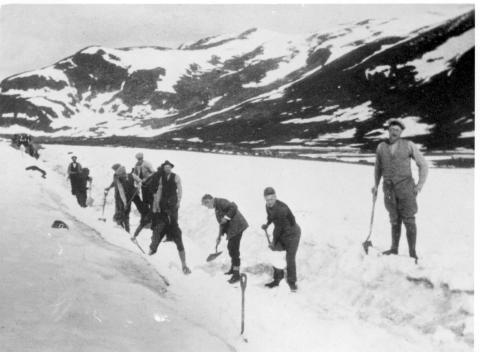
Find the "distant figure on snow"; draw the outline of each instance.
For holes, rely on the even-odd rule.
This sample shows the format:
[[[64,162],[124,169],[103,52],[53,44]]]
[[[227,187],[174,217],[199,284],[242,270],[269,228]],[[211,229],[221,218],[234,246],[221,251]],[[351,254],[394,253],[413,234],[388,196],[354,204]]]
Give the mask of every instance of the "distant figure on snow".
[[[82,207],[87,207],[86,200],[87,202],[87,190],[92,187],[91,186],[92,182],[92,178],[90,176],[90,170],[87,168],[82,168],[79,176],[79,180],[78,182],[76,195],[78,204]]]
[[[72,195],[76,195],[80,182],[80,177],[82,168],[81,164],[77,162],[77,158],[76,156],[72,156],[71,158],[72,162],[68,165],[67,173],[68,173],[67,179],[70,179],[71,187],[71,191]]]
[[[240,281],[240,242],[244,231],[248,228],[248,224],[235,203],[222,198],[214,198],[209,193],[203,196],[201,201],[203,205],[210,209],[215,209],[216,218],[219,224],[219,233],[217,239],[217,246],[221,240],[221,236],[226,235],[228,242],[227,246],[231,260],[231,266],[229,271],[224,274],[228,275],[232,275],[228,282],[233,283]]]
[[[374,176],[374,185],[371,192],[376,196],[378,191],[378,186],[381,179],[383,177],[384,202],[390,218],[392,243],[390,249],[382,253],[386,255],[398,254],[399,241],[401,236],[401,226],[403,221],[406,228],[409,251],[409,255],[417,261],[416,246],[417,229],[414,215],[418,212],[416,198],[422,189],[428,174],[428,164],[416,145],[413,142],[400,138],[405,126],[399,119],[391,119],[388,123],[389,140],[379,143],[376,152],[376,158]],[[414,159],[419,169],[419,179],[416,185],[412,175],[411,166],[411,159]]]
[[[137,190],[134,184],[134,179],[132,174],[127,174],[125,167],[117,163],[112,166],[114,172],[113,181],[109,187],[105,188],[105,195],[107,195],[110,189],[114,187],[115,191],[115,213],[113,219],[116,223],[122,227],[128,232],[130,232],[130,227],[129,218],[131,207],[131,201]]]
[[[297,291],[296,259],[296,255],[301,234],[301,230],[297,223],[293,214],[287,205],[277,199],[275,190],[271,187],[267,187],[264,191],[264,196],[266,203],[267,223],[261,226],[263,230],[267,230],[268,226],[272,223],[274,224],[273,238],[270,247],[271,250],[280,251],[286,250],[286,261],[287,265],[286,270],[287,282],[292,292]],[[273,281],[265,285],[271,288],[279,285],[280,281],[284,278],[285,275],[283,270],[274,267],[274,274]]]

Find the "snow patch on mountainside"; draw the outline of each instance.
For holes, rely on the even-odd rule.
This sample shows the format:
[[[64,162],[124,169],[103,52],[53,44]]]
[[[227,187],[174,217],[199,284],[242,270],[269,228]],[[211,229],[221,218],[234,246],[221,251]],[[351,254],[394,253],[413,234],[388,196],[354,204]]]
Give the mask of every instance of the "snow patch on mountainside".
[[[415,68],[417,80],[427,82],[434,76],[439,73],[449,69],[453,60],[457,59],[459,55],[466,52],[474,46],[475,40],[474,38],[475,34],[475,29],[471,29],[458,36],[449,39],[444,43],[432,51],[427,53],[420,58],[406,63],[402,65],[399,65],[399,68],[407,66],[412,66]]]

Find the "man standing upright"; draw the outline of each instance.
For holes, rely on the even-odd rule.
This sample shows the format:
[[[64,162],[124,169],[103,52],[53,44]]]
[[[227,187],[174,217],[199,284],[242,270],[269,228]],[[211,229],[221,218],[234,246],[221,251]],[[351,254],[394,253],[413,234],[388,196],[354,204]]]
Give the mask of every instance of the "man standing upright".
[[[82,168],[81,164],[77,162],[77,157],[72,155],[71,159],[72,161],[68,166],[67,172],[68,174],[67,178],[71,179],[70,180],[71,186],[71,191],[72,195],[76,195],[77,192],[79,187],[81,175]]]
[[[267,187],[264,191],[264,196],[266,203],[267,219],[267,223],[261,226],[263,230],[267,230],[268,226],[272,223],[274,224],[273,238],[269,247],[271,250],[286,251],[287,273],[287,282],[292,292],[297,291],[296,259],[296,255],[301,234],[301,230],[297,223],[293,214],[287,205],[277,199],[275,190],[271,187]],[[283,270],[274,267],[274,274],[273,281],[265,286],[272,288],[279,285],[280,281],[284,278],[284,274]]]
[[[180,177],[171,171],[174,165],[167,160],[161,166],[162,172],[158,181],[158,188],[154,196],[152,210],[152,239],[150,247],[149,255],[153,255],[157,250],[162,238],[167,234],[167,239],[171,239],[177,246],[182,265],[182,269],[185,274],[189,274],[191,272],[187,265],[185,251],[182,239],[182,233],[178,223],[178,212],[182,195],[182,186]]]
[[[203,205],[210,209],[215,209],[216,218],[219,224],[219,233],[217,239],[217,245],[220,243],[222,234],[226,234],[228,242],[227,246],[231,260],[231,266],[229,271],[224,274],[233,276],[227,281],[232,284],[240,281],[240,243],[243,233],[248,226],[248,224],[235,203],[222,198],[214,198],[209,194],[207,194],[202,197],[202,205]]]
[[[400,138],[405,126],[399,119],[392,119],[388,121],[389,140],[379,143],[377,149],[374,176],[374,186],[371,190],[376,197],[378,190],[378,186],[381,178],[383,177],[384,202],[390,218],[392,243],[390,249],[382,253],[386,255],[398,254],[399,241],[401,236],[401,229],[402,221],[405,226],[407,234],[407,240],[409,248],[409,255],[417,261],[416,246],[417,229],[415,219],[417,208],[416,196],[422,189],[428,174],[428,164],[416,145],[413,142]],[[416,185],[412,175],[411,166],[411,159],[414,159],[419,169],[419,179]]]
[[[148,179],[150,175],[154,173],[154,169],[150,163],[144,159],[143,153],[140,152],[135,155],[137,161],[133,170],[133,175],[136,181],[141,184],[143,206],[145,209],[142,213],[143,216],[151,208],[153,200],[153,194],[148,190],[146,186],[143,182]],[[136,202],[138,200],[134,200],[137,206],[137,208],[141,208]]]

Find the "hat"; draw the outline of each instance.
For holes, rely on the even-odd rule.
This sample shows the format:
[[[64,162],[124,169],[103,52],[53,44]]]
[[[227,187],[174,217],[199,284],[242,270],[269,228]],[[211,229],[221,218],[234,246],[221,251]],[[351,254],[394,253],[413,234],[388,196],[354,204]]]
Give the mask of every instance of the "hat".
[[[144,153],[140,152],[135,155],[136,159],[143,159],[143,154]]]
[[[403,130],[405,129],[405,125],[404,124],[401,120],[397,119],[389,119],[387,122],[388,127],[394,126],[398,126],[399,127]]]
[[[115,163],[112,167],[112,169],[116,171],[119,167],[120,168],[121,165],[119,163]]]
[[[274,189],[272,187],[269,187],[265,188],[264,192],[264,196],[272,195],[276,194]]]
[[[173,169],[174,165],[175,164],[173,164],[167,160],[161,165],[162,170],[165,165],[170,165]]]

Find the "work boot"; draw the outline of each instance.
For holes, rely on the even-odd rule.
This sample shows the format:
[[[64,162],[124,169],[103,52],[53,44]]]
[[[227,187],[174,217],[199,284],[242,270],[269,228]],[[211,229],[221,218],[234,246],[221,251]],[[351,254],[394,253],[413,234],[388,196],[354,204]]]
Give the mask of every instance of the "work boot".
[[[385,255],[397,255],[398,253],[399,242],[401,234],[401,221],[400,223],[391,225],[391,233],[392,241],[391,248],[388,250],[383,252],[382,254]]]
[[[227,275],[231,275],[234,274],[233,266],[231,266],[229,270],[230,271],[228,271],[223,274]]]
[[[233,270],[233,274],[232,277],[227,281],[231,284],[235,283],[240,281],[240,276],[238,268]]]
[[[284,271],[281,269],[275,268],[274,266],[273,281],[264,285],[267,286],[265,287],[272,288],[278,286],[280,282],[284,277]]]
[[[296,292],[298,288],[295,282],[288,282],[288,284],[290,288],[291,292]]]
[[[416,242],[417,230],[416,225],[413,221],[413,223],[407,223],[406,226],[407,233],[406,231],[407,240],[409,248],[409,256],[415,259],[415,263],[417,263],[418,259],[416,252]]]

